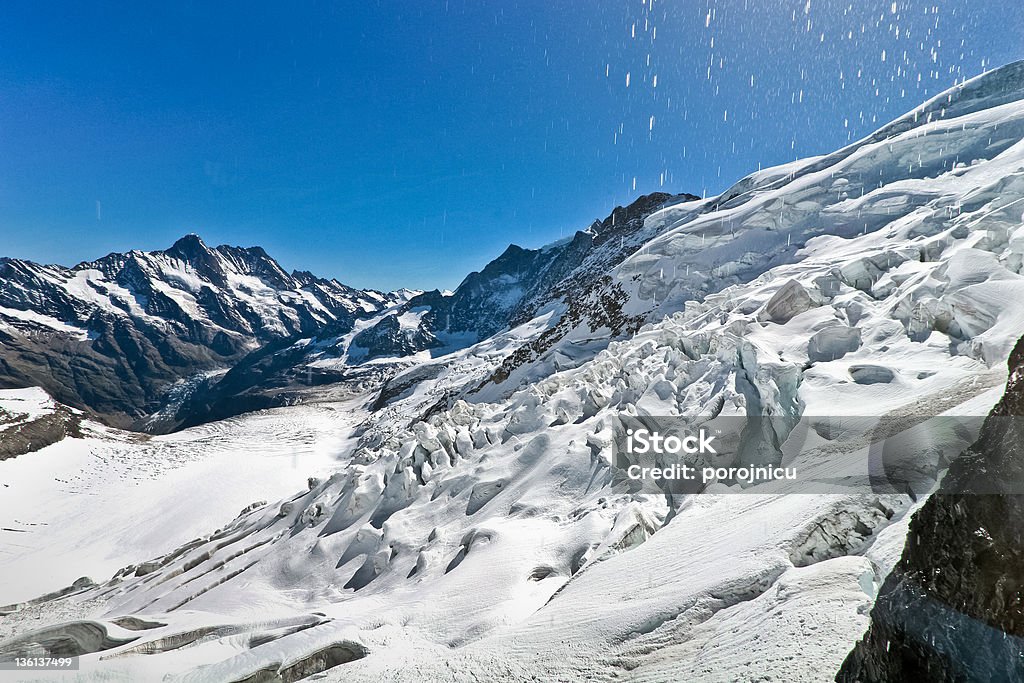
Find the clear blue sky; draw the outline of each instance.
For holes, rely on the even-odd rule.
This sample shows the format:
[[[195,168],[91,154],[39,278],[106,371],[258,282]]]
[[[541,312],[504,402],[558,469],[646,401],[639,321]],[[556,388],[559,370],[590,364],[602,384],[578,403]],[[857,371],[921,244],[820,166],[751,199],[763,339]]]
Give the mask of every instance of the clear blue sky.
[[[1024,4],[1017,0],[778,1],[770,0],[638,0],[326,2],[26,2],[7,0],[0,25],[0,254],[70,264],[118,250],[164,248],[185,232],[198,232],[208,243],[261,244],[287,268],[306,269],[364,287],[452,287],[512,242],[536,247],[586,225],[639,194],[657,190],[714,194],[754,169],[830,150],[873,129],[961,78],[1024,56]]]

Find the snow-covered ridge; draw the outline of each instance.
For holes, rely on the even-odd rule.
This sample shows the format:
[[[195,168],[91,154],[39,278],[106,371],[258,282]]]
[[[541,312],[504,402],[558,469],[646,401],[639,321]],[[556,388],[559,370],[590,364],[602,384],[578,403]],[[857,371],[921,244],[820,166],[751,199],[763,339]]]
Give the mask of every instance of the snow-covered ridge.
[[[968,320],[972,304],[956,305],[956,298],[982,296],[995,285],[984,285],[955,296],[937,282],[925,282],[934,270],[941,282],[945,277],[944,258],[962,247],[987,251],[1017,270],[1020,237],[1013,234],[1022,212],[1021,140],[1024,135],[1024,62],[1015,63],[961,84],[872,135],[837,152],[752,174],[716,198],[664,208],[646,219],[656,235],[613,271],[611,281],[592,297],[594,314],[584,311],[579,323],[568,326],[525,358],[526,365],[578,357],[581,346],[615,331],[603,324],[606,301],[615,300],[622,319],[649,323],[681,309],[710,318],[731,308],[729,288],[761,278],[778,280],[778,266],[794,265],[801,286],[831,298],[831,289],[841,284],[877,298],[902,285],[904,292],[894,316],[917,333],[954,320],[953,337],[994,362],[1006,357],[1006,339],[988,353],[985,338],[975,339],[992,321]],[[530,372],[517,364],[501,375],[503,386],[513,386]],[[999,226],[990,236],[978,232],[978,225]],[[826,277],[827,283],[814,283],[815,277]],[[501,395],[489,388],[484,396]]]
[[[671,195],[661,192],[642,196],[626,207],[616,207],[609,216],[570,236],[537,249],[525,249],[513,244],[479,272],[470,273],[450,296],[434,290],[410,299],[402,313],[411,314],[401,320],[386,320],[381,329],[368,331],[367,338],[395,340],[397,329],[405,330],[399,343],[390,342],[370,355],[407,356],[427,349],[438,355],[451,351],[457,343],[460,349],[527,322],[539,314],[559,308],[654,235],[645,225],[644,218],[664,205],[695,199],[693,195]]]
[[[172,326],[189,318],[205,321],[225,331],[252,335],[285,336],[301,328],[304,314],[322,324],[361,310],[377,310],[388,297],[380,292],[354,290],[333,280],[324,280],[303,272],[287,273],[259,247],[246,248],[223,246],[208,248],[197,235],[187,235],[165,251],[114,254],[69,268],[39,265],[16,259],[2,259],[4,278],[9,284],[2,290],[5,300],[37,313],[47,313],[67,323],[86,325],[96,311],[116,315],[131,315]],[[231,306],[222,312],[204,298],[214,296]],[[13,283],[23,284],[22,292],[14,291]]]
[[[205,245],[197,235],[188,235],[164,251],[119,253],[69,268],[6,258],[0,260],[0,345],[7,361],[0,376],[0,386],[42,386],[64,403],[90,409],[114,423],[127,426],[160,408],[167,388],[198,373],[226,369],[245,354],[269,342],[317,332],[329,326],[344,332],[356,321],[408,299],[414,293],[402,291],[391,294],[359,290],[303,272],[286,273],[263,249]]]
[[[1024,59],[975,77],[939,94],[901,117],[883,126],[870,135],[830,154],[804,159],[754,173],[741,180],[712,201],[712,206],[717,207],[745,200],[752,189],[766,190],[792,180],[805,173],[817,171],[835,164],[865,146],[883,141],[935,121],[957,118],[1010,103],[1019,102],[1024,96]]]

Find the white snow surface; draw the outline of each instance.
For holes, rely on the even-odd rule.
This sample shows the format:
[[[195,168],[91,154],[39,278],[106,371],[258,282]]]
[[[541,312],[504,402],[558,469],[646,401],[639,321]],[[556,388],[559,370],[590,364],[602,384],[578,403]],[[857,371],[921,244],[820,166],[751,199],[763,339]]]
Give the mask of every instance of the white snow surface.
[[[51,316],[30,311],[26,311],[0,306],[0,329],[22,331],[40,330],[49,333],[62,333],[68,335],[77,340],[84,341],[89,339],[89,333],[86,329],[68,324]]]
[[[107,577],[128,564],[137,563],[210,531],[209,525],[229,521],[243,508],[257,501],[280,497],[306,485],[309,476],[323,476],[346,464],[336,458],[345,453],[358,401],[258,413],[151,438],[87,423],[83,439],[68,438],[33,453],[0,462],[0,573],[4,578],[0,603],[20,602],[69,584],[82,576]],[[39,389],[0,391],[0,410],[37,417],[52,411],[53,401]]]
[[[0,426],[5,428],[25,422],[29,422],[53,413],[56,405],[52,398],[44,391],[37,387],[21,389],[6,389],[0,390]]]
[[[647,219],[664,231],[613,272],[629,311],[650,321],[633,337],[597,345],[600,331],[579,329],[536,361],[523,365],[501,388],[421,418],[440,394],[478,380],[489,347],[480,345],[380,412],[368,413],[369,395],[343,405],[278,409],[137,444],[122,436],[63,442],[34,455],[48,463],[40,469],[27,457],[0,464],[6,502],[0,518],[47,523],[4,540],[0,603],[19,602],[90,572],[100,585],[5,616],[5,633],[67,633],[59,621],[84,620],[127,642],[82,656],[80,680],[228,681],[309,662],[326,648],[347,648],[359,657],[326,670],[318,681],[605,680],[829,680],[864,629],[875,591],[898,557],[914,503],[908,496],[724,493],[675,498],[637,494],[609,467],[615,415],[984,415],[1000,397],[1008,352],[1024,328],[1024,142],[1024,64],[1015,64],[964,84],[842,151],[751,175],[719,198],[665,209]],[[802,467],[824,463],[853,476],[867,471],[862,446],[833,441],[791,454]],[[129,631],[114,620],[129,614],[154,623]],[[249,496],[274,500],[230,519]],[[549,323],[544,319],[515,338],[532,338]],[[138,568],[109,580],[111,569],[124,563]]]

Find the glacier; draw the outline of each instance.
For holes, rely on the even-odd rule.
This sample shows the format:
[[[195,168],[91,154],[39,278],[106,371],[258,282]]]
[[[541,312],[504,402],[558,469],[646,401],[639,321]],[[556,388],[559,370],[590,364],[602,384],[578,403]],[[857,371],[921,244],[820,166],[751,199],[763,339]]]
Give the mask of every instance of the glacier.
[[[163,436],[143,437],[82,418],[80,433],[25,456],[0,461],[0,519],[13,530],[0,535],[1,604],[0,653],[81,652],[80,680],[291,681],[314,675],[336,681],[591,680],[819,680],[832,677],[865,629],[875,594],[901,553],[910,518],[926,499],[904,494],[875,495],[738,493],[728,480],[689,497],[639,494],[612,467],[613,422],[618,415],[773,416],[792,426],[803,416],[984,415],[1002,396],[1006,361],[1024,325],[1024,61],[964,82],[842,151],[751,174],[718,197],[672,202],[644,219],[646,242],[601,276],[583,295],[441,357],[413,356],[406,374],[425,373],[374,408],[380,389],[235,417]],[[862,448],[825,440],[792,455],[798,465],[866,469]],[[48,396],[2,393],[0,407],[27,400],[48,405]]]

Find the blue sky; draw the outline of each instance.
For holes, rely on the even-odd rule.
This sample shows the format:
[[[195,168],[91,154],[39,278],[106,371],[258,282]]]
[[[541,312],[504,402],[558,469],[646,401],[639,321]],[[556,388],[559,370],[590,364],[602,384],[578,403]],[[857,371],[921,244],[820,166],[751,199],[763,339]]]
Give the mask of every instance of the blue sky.
[[[164,248],[186,232],[198,232],[210,244],[262,245],[286,267],[305,269],[363,287],[452,287],[512,242],[535,247],[570,233],[640,194],[656,190],[714,194],[756,168],[828,151],[866,133],[953,83],[1024,55],[1024,5],[1017,0],[857,2],[747,0],[498,2],[458,0],[268,3],[44,3],[10,0],[0,27],[0,254],[70,264],[115,251]]]

